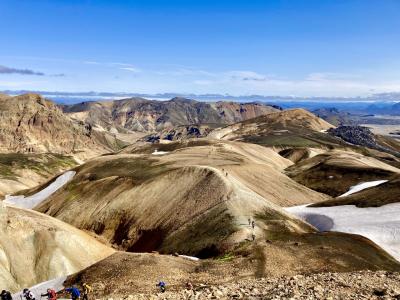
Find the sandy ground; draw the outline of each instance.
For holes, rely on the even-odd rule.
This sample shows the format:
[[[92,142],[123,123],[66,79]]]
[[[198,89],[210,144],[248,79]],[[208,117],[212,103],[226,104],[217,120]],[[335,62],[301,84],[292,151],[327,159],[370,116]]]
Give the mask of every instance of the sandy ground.
[[[369,127],[374,134],[385,135],[389,136],[393,138],[400,138],[400,125],[387,125],[369,124],[363,124],[359,126]],[[392,132],[397,132],[397,134],[391,134],[389,133],[394,133]]]

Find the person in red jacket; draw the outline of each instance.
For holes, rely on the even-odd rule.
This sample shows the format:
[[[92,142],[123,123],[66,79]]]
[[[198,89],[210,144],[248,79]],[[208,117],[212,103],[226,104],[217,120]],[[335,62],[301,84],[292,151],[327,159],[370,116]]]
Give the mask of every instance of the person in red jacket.
[[[57,295],[55,290],[51,289],[47,289],[47,293],[43,294],[40,295],[43,297],[47,297],[48,299],[49,300],[57,300]]]

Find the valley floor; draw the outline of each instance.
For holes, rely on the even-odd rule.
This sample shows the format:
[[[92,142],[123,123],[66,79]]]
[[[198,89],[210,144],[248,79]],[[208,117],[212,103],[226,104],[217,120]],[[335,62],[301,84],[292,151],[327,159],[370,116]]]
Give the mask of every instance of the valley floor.
[[[244,279],[221,285],[195,285],[192,290],[174,287],[164,293],[157,293],[156,288],[154,294],[135,294],[110,296],[103,299],[127,299],[131,300],[140,299],[245,299],[357,299],[400,299],[400,273],[362,271],[364,272],[340,273],[326,273],[310,275],[304,275],[288,276],[277,278]]]

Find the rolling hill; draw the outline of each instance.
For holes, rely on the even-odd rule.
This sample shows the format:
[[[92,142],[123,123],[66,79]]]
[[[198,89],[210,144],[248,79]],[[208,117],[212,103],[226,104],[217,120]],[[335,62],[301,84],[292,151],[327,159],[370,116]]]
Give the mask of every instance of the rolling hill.
[[[292,109],[273,113],[244,121],[215,130],[209,134],[209,138],[228,140],[237,140],[261,145],[269,147],[274,146],[278,146],[283,148],[292,147],[327,147],[331,145],[345,144],[339,140],[322,133],[332,127],[332,125],[303,109]]]
[[[176,251],[193,255],[207,256],[209,248],[218,253],[224,243],[235,244],[234,232],[240,232],[239,236],[249,237],[250,231],[238,223],[246,223],[248,218],[266,210],[286,218],[278,205],[282,204],[286,205],[322,201],[326,197],[303,187],[282,174],[281,170],[292,163],[271,150],[255,145],[206,141],[206,145],[195,142],[195,146],[177,142],[175,146],[179,149],[164,155],[154,155],[154,149],[145,148],[131,150],[137,152],[152,152],[148,154],[124,154],[110,155],[91,160],[75,169],[77,173],[74,179],[35,209],[67,222],[81,229],[93,231],[121,249],[135,252],[156,250],[172,253]],[[87,212],[76,218],[77,210]],[[263,189],[266,181],[272,189]],[[164,153],[161,147],[157,153]]]

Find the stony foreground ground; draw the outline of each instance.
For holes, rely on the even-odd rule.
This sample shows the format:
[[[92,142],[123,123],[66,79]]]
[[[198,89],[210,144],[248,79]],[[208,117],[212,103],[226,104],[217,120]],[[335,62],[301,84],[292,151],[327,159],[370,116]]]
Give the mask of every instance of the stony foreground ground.
[[[245,279],[220,285],[194,285],[192,289],[170,290],[164,293],[144,294],[136,294],[103,298],[106,299],[127,299],[131,300],[140,299],[400,299],[400,273],[385,272],[381,271],[377,272],[363,271],[364,272],[344,273],[327,273],[311,275],[298,275],[290,277],[250,279]]]

